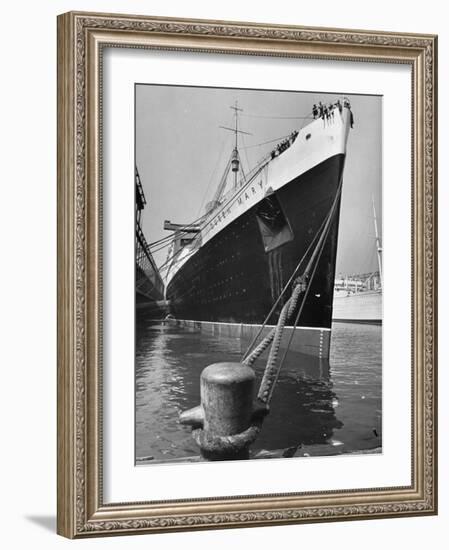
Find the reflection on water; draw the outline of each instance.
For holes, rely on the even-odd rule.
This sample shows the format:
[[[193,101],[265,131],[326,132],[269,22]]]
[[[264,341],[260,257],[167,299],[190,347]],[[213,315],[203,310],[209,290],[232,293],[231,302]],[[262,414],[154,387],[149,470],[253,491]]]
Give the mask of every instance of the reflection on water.
[[[271,450],[315,446],[314,454],[320,454],[320,448],[337,447],[345,452],[381,447],[381,327],[349,324],[334,324],[330,362],[297,353],[290,353],[280,374],[271,404],[271,411],[265,421],[261,434],[252,449]],[[223,361],[239,361],[246,346],[238,339],[218,338],[166,324],[150,322],[140,311],[137,318],[136,349],[136,458],[150,456],[157,460],[180,458],[198,454],[198,449],[191,436],[190,428],[179,425],[178,418],[180,412],[199,404],[200,400],[199,378],[202,370],[211,363]],[[255,367],[259,380],[264,368],[264,361],[259,361]]]

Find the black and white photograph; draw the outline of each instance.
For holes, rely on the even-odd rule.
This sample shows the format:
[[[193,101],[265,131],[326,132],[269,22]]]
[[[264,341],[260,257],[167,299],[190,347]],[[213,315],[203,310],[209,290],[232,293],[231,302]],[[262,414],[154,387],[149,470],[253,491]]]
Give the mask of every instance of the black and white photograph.
[[[382,96],[344,92],[294,91],[198,87],[140,83],[135,86],[135,465],[208,461],[329,457],[346,454],[382,454]]]
[[[43,550],[102,550],[100,538],[108,548],[175,550],[276,550],[280,544],[314,549],[324,543],[338,550],[379,550],[397,540],[407,550],[441,550],[449,525],[449,440],[442,432],[449,408],[443,389],[449,387],[448,286],[449,184],[449,123],[449,70],[449,26],[444,2],[402,3],[380,0],[372,10],[359,1],[292,2],[87,0],[21,1],[3,4],[2,87],[2,287],[2,494],[3,548]]]

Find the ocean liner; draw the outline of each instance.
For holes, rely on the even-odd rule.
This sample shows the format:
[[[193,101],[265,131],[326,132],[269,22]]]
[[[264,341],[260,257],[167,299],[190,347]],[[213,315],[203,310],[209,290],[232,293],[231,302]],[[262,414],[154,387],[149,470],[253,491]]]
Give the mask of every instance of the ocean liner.
[[[332,104],[313,106],[313,121],[289,135],[245,174],[241,167],[238,138],[240,134],[237,103],[233,108],[235,112],[234,134],[235,143],[214,197],[206,206],[205,214],[193,223],[174,223],[165,220],[164,228],[173,232],[167,260],[164,266],[165,294],[170,310],[170,317],[185,326],[208,331],[217,334],[250,339],[264,322],[269,326],[276,323],[278,314],[286,297],[278,298],[301,259],[310,259],[312,247],[332,209],[333,213],[302,311],[298,326],[294,330],[293,347],[301,352],[325,358],[329,355],[341,188],[348,136],[353,119],[349,101],[345,98]],[[277,306],[266,319],[277,300]]]

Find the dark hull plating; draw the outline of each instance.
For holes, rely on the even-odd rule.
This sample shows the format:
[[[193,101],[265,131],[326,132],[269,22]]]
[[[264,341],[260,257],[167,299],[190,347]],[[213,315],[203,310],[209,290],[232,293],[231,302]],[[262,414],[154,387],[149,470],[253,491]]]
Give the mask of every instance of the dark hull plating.
[[[177,272],[167,287],[167,298],[170,302],[170,311],[176,318],[203,321],[261,324],[322,224],[332,205],[343,171],[344,155],[335,155],[285,185],[275,193],[278,202],[289,225],[293,238],[276,249],[266,252],[257,216],[257,204],[231,223],[196,252]],[[338,231],[339,205],[338,212],[333,222],[315,274],[311,288],[299,322],[300,326],[331,328],[331,321]],[[280,305],[268,323],[276,323]]]

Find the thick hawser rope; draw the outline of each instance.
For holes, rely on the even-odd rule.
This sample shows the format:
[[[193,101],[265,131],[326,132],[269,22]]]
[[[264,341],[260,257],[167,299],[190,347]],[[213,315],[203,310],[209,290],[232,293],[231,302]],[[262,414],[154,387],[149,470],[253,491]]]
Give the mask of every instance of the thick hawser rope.
[[[340,182],[337,192],[323,228],[320,237],[311,257],[302,275],[297,278],[291,296],[284,305],[281,311],[277,325],[270,332],[248,356],[242,361],[245,366],[252,366],[258,357],[272,344],[267,362],[259,389],[256,403],[258,407],[254,415],[252,423],[246,430],[240,433],[227,436],[212,436],[200,428],[192,432],[193,437],[202,450],[208,453],[223,453],[236,454],[248,448],[257,438],[261,430],[264,418],[269,410],[269,406],[278,377],[292,340],[293,333],[299,320],[315,274],[336,210],[341,191],[342,182]],[[278,364],[277,359],[286,322],[290,320],[297,309],[300,297],[302,298],[291,334],[282,361]],[[303,257],[294,272],[295,273],[305,257]],[[289,281],[281,294],[290,283]]]
[[[270,338],[273,342],[264,372],[257,398],[268,407],[274,390],[274,386],[291,343],[293,334],[303,309],[325,244],[328,236],[340,194],[341,188],[340,184],[326,222],[316,247],[303,274],[295,281],[295,285],[291,296],[282,309],[277,325],[270,333],[248,357],[244,361],[245,365],[251,366],[263,350],[265,341]],[[290,335],[286,352],[281,363],[277,364],[277,359],[280,347],[283,332],[286,322],[291,319],[297,308],[299,297],[303,297],[295,320],[295,324]]]

